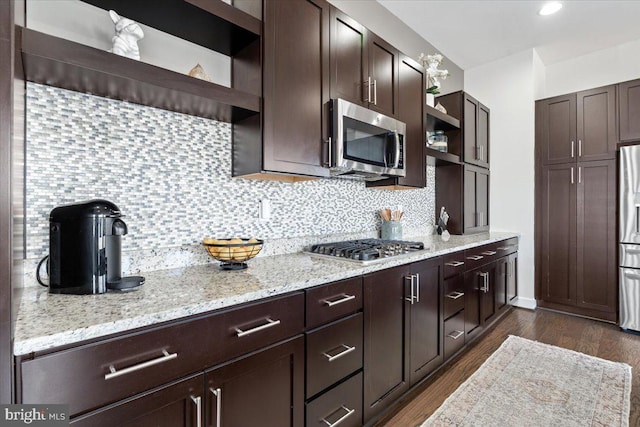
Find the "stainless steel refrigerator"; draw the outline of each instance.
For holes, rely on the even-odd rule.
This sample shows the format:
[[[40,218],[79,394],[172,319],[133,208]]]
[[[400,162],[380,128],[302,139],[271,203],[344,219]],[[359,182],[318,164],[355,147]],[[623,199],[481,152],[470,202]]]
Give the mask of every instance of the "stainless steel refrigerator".
[[[625,330],[640,331],[640,145],[620,147],[619,189],[619,256],[620,263],[619,272],[620,300],[620,327]]]

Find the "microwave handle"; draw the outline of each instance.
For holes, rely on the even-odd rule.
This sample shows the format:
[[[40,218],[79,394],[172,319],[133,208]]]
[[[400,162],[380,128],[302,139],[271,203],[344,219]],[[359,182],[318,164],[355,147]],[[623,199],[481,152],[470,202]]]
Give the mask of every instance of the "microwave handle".
[[[326,164],[327,166],[331,167],[332,165],[332,138],[333,137],[329,136],[328,141],[328,158]]]
[[[400,146],[401,142],[400,141],[400,134],[397,132],[395,132],[395,157],[394,168],[398,168],[399,163],[400,159],[400,152],[401,154]]]

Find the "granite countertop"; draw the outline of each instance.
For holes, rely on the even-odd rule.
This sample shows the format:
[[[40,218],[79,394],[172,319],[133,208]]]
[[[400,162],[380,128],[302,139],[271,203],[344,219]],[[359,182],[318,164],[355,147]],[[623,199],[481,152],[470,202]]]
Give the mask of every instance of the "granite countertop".
[[[492,232],[466,236],[452,236],[448,242],[444,242],[437,236],[412,237],[411,241],[423,241],[428,249],[401,258],[364,266],[346,261],[317,258],[303,253],[298,253],[257,258],[249,262],[249,268],[241,271],[220,271],[216,262],[205,265],[143,273],[147,282],[139,290],[126,293],[110,293],[99,295],[60,295],[48,294],[47,289],[40,287],[23,288],[20,298],[15,327],[14,354],[21,355],[65,345],[206,312],[238,304],[323,284],[441,255],[484,244],[515,237],[520,234],[505,232]]]

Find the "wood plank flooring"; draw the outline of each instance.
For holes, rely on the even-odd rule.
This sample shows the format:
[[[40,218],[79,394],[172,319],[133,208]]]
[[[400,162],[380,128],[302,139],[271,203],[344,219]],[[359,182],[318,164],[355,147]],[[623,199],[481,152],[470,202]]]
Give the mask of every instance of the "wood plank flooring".
[[[624,362],[632,366],[632,380],[630,426],[640,426],[640,336],[623,332],[615,325],[543,310],[533,311],[515,308],[502,319],[483,337],[437,373],[400,403],[393,413],[386,415],[375,427],[407,427],[418,426],[432,414],[457,387],[473,374],[502,343],[508,335],[515,335],[545,343],[574,350],[613,361]]]

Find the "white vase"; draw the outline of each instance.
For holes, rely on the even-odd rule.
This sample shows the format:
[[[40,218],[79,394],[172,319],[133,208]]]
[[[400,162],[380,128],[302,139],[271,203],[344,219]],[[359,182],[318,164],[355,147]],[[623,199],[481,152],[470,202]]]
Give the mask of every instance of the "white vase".
[[[426,104],[432,107],[434,107],[435,102],[435,98],[434,94],[427,93],[426,96]]]

